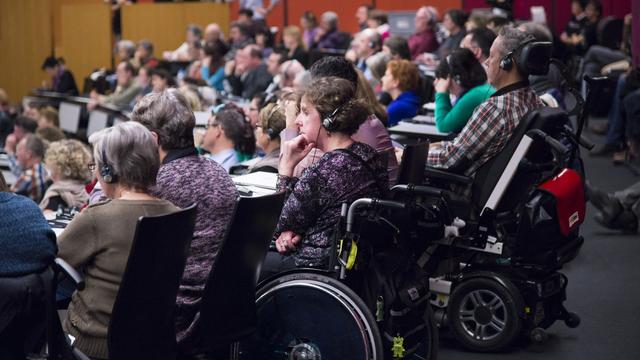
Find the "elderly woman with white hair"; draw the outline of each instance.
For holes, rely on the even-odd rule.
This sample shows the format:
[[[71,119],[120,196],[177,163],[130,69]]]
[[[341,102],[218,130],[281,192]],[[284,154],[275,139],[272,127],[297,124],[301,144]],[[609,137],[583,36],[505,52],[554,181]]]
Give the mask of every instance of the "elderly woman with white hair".
[[[137,221],[142,216],[155,216],[174,212],[179,209],[168,201],[157,199],[149,193],[149,188],[154,185],[160,164],[156,142],[151,132],[137,122],[125,122],[92,134],[89,140],[93,147],[94,162],[89,165],[105,193],[111,200],[89,206],[72,220],[58,240],[59,256],[77,269],[82,269],[86,288],[73,294],[63,326],[65,331],[76,338],[75,346],[93,359],[108,359],[107,334],[111,313],[132,245]]]

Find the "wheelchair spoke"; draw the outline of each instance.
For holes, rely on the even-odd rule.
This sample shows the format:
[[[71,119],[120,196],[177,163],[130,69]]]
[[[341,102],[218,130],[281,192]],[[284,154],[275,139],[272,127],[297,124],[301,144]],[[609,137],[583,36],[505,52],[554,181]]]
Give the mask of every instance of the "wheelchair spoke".
[[[479,335],[477,332],[476,335],[481,339],[485,339],[487,336],[487,325],[480,325],[479,328]]]
[[[503,307],[504,305],[500,298],[496,296],[491,300],[491,301],[487,303],[487,306],[493,311]]]
[[[506,324],[505,323],[505,322],[499,319],[494,315],[492,318],[490,323],[489,324],[492,328],[499,332],[502,332],[504,329]]]
[[[485,305],[481,295],[479,291],[474,291],[469,294],[470,295],[469,297],[474,306],[474,307],[478,308],[477,307]]]
[[[460,312],[460,320],[463,322],[471,321],[475,321],[474,314],[474,312],[470,310],[464,310]]]

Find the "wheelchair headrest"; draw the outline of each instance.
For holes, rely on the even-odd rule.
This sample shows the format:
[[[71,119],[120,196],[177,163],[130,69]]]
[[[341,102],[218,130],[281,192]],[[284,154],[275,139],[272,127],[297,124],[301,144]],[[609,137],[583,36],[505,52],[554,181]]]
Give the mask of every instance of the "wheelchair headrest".
[[[552,46],[551,42],[530,42],[525,44],[520,51],[516,62],[519,69],[522,74],[535,75],[548,75],[549,67],[552,51]]]

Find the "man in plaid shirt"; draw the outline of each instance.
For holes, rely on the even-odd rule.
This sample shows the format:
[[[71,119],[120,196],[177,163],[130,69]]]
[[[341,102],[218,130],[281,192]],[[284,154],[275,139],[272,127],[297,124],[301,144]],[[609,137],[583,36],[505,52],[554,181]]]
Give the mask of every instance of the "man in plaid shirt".
[[[502,150],[523,117],[531,111],[544,105],[540,99],[529,86],[527,79],[527,74],[521,74],[515,63],[518,56],[519,46],[533,37],[512,27],[504,27],[490,48],[490,54],[484,65],[487,71],[488,82],[498,90],[489,99],[477,107],[466,125],[454,140],[431,144],[427,160],[427,165],[439,168],[451,168],[464,169],[465,175],[472,175],[483,164]]]
[[[16,193],[29,197],[38,204],[41,200],[47,187],[48,175],[47,171],[42,161],[44,157],[46,149],[46,144],[34,134],[28,134],[17,144],[16,157],[21,169],[20,175],[10,190]]]

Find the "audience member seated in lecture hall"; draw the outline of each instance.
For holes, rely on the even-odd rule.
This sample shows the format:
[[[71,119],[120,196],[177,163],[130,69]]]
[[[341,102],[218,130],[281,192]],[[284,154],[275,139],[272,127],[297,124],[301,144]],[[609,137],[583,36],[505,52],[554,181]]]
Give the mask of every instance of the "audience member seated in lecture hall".
[[[108,359],[107,335],[112,309],[125,268],[134,237],[137,221],[140,217],[166,214],[179,210],[167,200],[160,200],[149,193],[150,186],[154,185],[160,164],[156,142],[151,132],[137,122],[125,122],[90,135],[89,141],[93,146],[94,162],[91,167],[109,201],[92,205],[75,216],[58,239],[59,256],[75,268],[82,271],[85,287],[73,293],[63,325],[64,331],[76,338],[74,346],[93,359]]]
[[[225,62],[224,57],[229,50],[228,46],[221,40],[206,42],[203,48],[204,56],[200,70],[202,79],[211,87],[219,91],[225,90],[223,85],[225,76],[224,69]]]
[[[466,124],[476,107],[488,99],[496,90],[487,83],[487,77],[484,68],[476,59],[474,55],[470,50],[463,48],[453,50],[438,66],[434,86],[436,92],[435,99],[435,119],[437,129],[442,132],[451,132],[458,133]],[[450,97],[454,96],[455,100]]]
[[[317,61],[310,69],[311,78],[315,80],[326,77],[336,77],[347,80],[356,88],[356,96],[368,108],[369,116],[360,126],[352,137],[355,141],[364,143],[374,148],[379,153],[386,157],[393,149],[389,134],[382,121],[386,120],[386,115],[376,116],[382,111],[381,107],[371,96],[368,83],[360,78],[353,64],[342,57],[326,57]],[[295,102],[288,101],[286,114],[287,126],[281,136],[282,141],[288,141],[298,135],[299,129],[295,121]],[[298,163],[294,171],[294,176],[299,176],[304,169],[322,156],[322,150],[315,148],[313,153]],[[398,166],[396,157],[390,156],[387,163],[387,171],[390,183],[395,183],[397,176]]]
[[[117,87],[113,94],[107,96],[101,95],[94,91],[90,95],[91,99],[86,108],[91,111],[98,105],[108,105],[113,106],[121,110],[127,109],[131,101],[137,96],[141,89],[140,85],[135,80],[135,70],[129,62],[122,62],[116,67]]]
[[[317,49],[321,50],[328,49],[347,49],[349,45],[349,34],[339,31],[338,16],[334,11],[327,11],[322,14],[320,20],[320,25],[311,46],[312,49]]]
[[[255,151],[255,140],[250,122],[246,121],[243,114],[238,110],[234,108],[225,107],[209,119],[206,132],[203,137],[200,148],[204,156],[213,160],[220,165],[227,171],[233,166],[251,158]]]
[[[503,28],[491,47],[490,55],[486,62],[488,82],[497,90],[491,98],[478,106],[461,132],[451,141],[445,141],[431,144],[428,155],[427,165],[444,169],[454,167],[458,170],[468,175],[472,175],[479,167],[502,150],[521,120],[531,111],[543,106],[541,100],[530,87],[527,78],[528,74],[521,72],[516,63],[521,44],[531,39],[531,36],[515,28],[509,26]]]
[[[438,56],[441,61],[445,59],[453,50],[460,47],[460,43],[466,34],[466,29],[465,24],[468,18],[464,11],[460,9],[451,9],[446,11],[443,17],[442,25],[447,31],[449,35],[440,46],[438,49]]]
[[[89,197],[85,187],[92,179],[92,173],[89,169],[92,156],[88,148],[78,140],[71,139],[69,140],[63,140],[51,143],[48,148],[45,155],[44,161],[51,177],[52,183],[47,189],[39,206],[44,211],[56,211],[60,208],[71,208],[75,207],[81,209],[87,204]]]
[[[192,61],[193,49],[197,43],[199,44],[202,39],[202,30],[199,26],[191,24],[187,28],[185,41],[179,47],[173,51],[165,51],[163,54],[163,59],[170,61]]]
[[[44,84],[44,88],[55,92],[75,96],[79,94],[73,74],[69,70],[65,68],[61,60],[54,57],[47,57],[42,66],[42,70],[46,71],[51,78],[51,84]]]
[[[176,86],[176,82],[174,78],[168,70],[162,68],[158,68],[151,71],[151,76],[152,92],[159,93],[174,87]]]
[[[578,47],[580,43],[580,36],[583,32],[588,22],[587,16],[585,10],[587,0],[571,0],[571,17],[564,30],[560,35],[561,42],[566,46],[569,53],[577,55],[580,51]]]
[[[61,140],[66,138],[65,134],[59,127],[59,120],[58,111],[54,108],[50,106],[47,106],[39,110],[38,127],[36,131],[36,134],[43,139],[49,142],[53,142]]]
[[[16,180],[11,189],[15,193],[26,196],[30,198],[37,203],[40,202],[48,185],[49,179],[48,173],[43,161],[47,146],[45,142],[37,136],[33,134],[28,134],[18,143],[15,156],[20,170]]]
[[[5,142],[4,151],[9,157],[11,172],[16,176],[20,176],[21,168],[16,159],[17,145],[23,138],[29,134],[33,134],[36,132],[38,125],[37,121],[29,117],[23,116],[18,116],[15,121],[12,132],[6,137]]]
[[[284,144],[279,169],[278,188],[288,194],[276,231],[277,236],[276,245],[280,254],[269,253],[263,268],[263,277],[297,266],[322,268],[327,266],[331,249],[333,228],[339,216],[342,201],[351,202],[358,198],[383,196],[389,188],[385,162],[377,151],[368,145],[354,141],[351,137],[370,113],[361,100],[355,98],[355,88],[350,81],[333,77],[324,77],[313,81],[302,97],[300,109],[296,122],[300,128],[300,135]],[[312,153],[315,147],[325,153],[320,160],[305,170],[299,178],[293,177],[294,168],[307,154]]]
[[[485,27],[478,27],[468,31],[460,44],[460,48],[465,48],[471,51],[480,64],[484,64],[489,56],[491,46],[496,38],[496,34],[491,30]]]
[[[195,117],[183,96],[174,89],[160,93],[153,93],[146,96],[137,104],[131,115],[131,120],[142,123],[150,130],[157,141],[161,164],[153,191],[155,196],[169,201],[175,205],[184,208],[197,202],[197,213],[194,234],[176,300],[176,325],[177,339],[181,353],[185,356],[195,356],[203,352],[198,337],[198,315],[202,294],[210,271],[215,261],[220,245],[224,238],[227,227],[231,221],[238,193],[230,177],[224,169],[215,162],[198,155],[194,145],[193,131],[195,126]]]
[[[314,13],[310,11],[305,11],[302,15],[300,19],[300,26],[303,31],[303,38],[306,49],[312,49],[317,34],[319,30],[317,19]]]
[[[237,51],[234,61],[228,61],[225,70],[225,74],[231,94],[247,99],[251,98],[256,94],[265,90],[272,81],[272,77],[267,70],[267,66],[263,62],[263,55],[261,50],[257,45],[250,44]]]
[[[259,121],[256,127],[255,133],[256,143],[257,147],[265,153],[264,157],[251,168],[249,172],[256,172],[260,171],[267,172],[278,172],[278,166],[280,154],[280,149],[281,143],[280,134],[285,127],[285,109],[282,105],[272,103],[265,106],[259,113]]]
[[[409,38],[408,42],[412,58],[414,60],[424,53],[432,53],[438,50],[439,45],[436,35],[438,16],[437,10],[431,6],[422,6],[416,13],[414,22],[415,24],[415,33]]]
[[[388,93],[393,100],[387,107],[388,121],[388,126],[393,126],[404,119],[410,119],[417,115],[420,105],[420,99],[416,93],[419,83],[419,75],[417,67],[412,63],[406,60],[393,60],[388,63],[386,72],[382,79],[382,90]]]
[[[154,55],[154,47],[152,42],[148,40],[144,39],[138,42],[133,59],[131,60],[132,64],[136,69],[140,69],[141,67],[145,67],[153,69],[158,66],[158,59]]]
[[[25,323],[32,322],[47,301],[45,287],[47,281],[47,270],[56,255],[55,235],[35,203],[26,197],[14,194],[10,192],[3,176],[0,171],[0,227],[1,231],[0,242],[0,303],[0,358],[4,360],[20,360],[26,358],[25,349]]]
[[[303,35],[299,27],[295,26],[289,26],[284,28],[282,36],[283,38],[283,46],[286,53],[286,60],[296,60],[305,67],[307,67],[309,60],[309,56],[304,43],[303,39]]]

